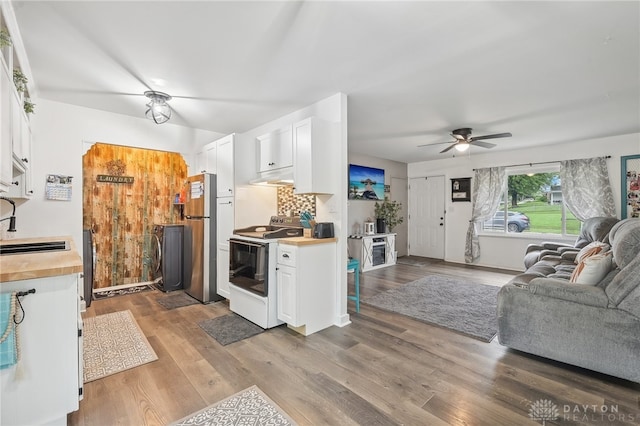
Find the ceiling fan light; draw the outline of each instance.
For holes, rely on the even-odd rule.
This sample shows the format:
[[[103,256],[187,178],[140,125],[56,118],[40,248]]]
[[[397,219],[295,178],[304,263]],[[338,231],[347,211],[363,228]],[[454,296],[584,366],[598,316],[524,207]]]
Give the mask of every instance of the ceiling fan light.
[[[467,150],[469,147],[469,143],[465,142],[460,142],[455,145],[455,149],[459,152],[463,152]]]
[[[143,94],[150,99],[150,102],[146,105],[148,109],[145,113],[145,116],[157,124],[161,124],[167,122],[171,117],[171,108],[167,102],[172,97],[164,93],[152,91],[148,91]]]

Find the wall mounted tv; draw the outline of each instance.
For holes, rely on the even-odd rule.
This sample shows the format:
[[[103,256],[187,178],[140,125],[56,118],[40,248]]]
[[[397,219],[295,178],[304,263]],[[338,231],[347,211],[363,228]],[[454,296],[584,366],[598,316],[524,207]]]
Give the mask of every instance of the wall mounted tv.
[[[351,200],[384,200],[384,170],[382,169],[350,164],[349,167],[349,185],[348,198]]]

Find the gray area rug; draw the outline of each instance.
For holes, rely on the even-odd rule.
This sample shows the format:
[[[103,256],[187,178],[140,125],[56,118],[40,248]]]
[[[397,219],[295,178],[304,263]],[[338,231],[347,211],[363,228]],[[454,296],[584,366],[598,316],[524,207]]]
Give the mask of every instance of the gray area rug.
[[[376,295],[361,302],[386,310],[402,314],[418,320],[453,330],[466,335],[489,343],[497,333],[497,294],[501,287],[476,284],[449,277],[437,275],[430,275],[391,290]]]
[[[172,293],[168,294],[157,299],[158,303],[168,310],[191,305],[199,303],[199,301],[182,291]]]
[[[233,426],[278,426],[297,425],[297,423],[292,419],[274,402],[255,385],[242,391],[173,423],[169,426],[193,426],[197,425],[208,426],[218,425]]]
[[[234,313],[202,321],[198,323],[200,327],[223,346],[251,337],[264,332],[264,329],[240,316]]]

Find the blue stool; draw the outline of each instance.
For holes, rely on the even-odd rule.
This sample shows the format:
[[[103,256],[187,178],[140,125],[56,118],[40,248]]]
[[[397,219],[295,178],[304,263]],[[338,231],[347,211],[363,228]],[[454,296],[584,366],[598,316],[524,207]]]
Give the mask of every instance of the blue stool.
[[[356,312],[359,313],[360,309],[360,300],[359,277],[360,272],[359,267],[359,260],[355,258],[351,258],[353,259],[349,259],[347,266],[347,271],[354,270],[354,277],[355,295],[348,295],[348,299],[355,301],[356,307]]]

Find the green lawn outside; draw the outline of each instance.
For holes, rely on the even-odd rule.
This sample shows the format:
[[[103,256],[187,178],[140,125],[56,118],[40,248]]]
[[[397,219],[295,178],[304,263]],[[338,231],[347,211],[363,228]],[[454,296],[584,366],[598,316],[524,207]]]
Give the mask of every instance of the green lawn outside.
[[[562,206],[558,204],[551,205],[547,203],[538,201],[532,201],[519,204],[517,207],[510,207],[509,211],[517,211],[524,214],[530,218],[530,229],[524,232],[539,233],[547,233],[562,234]],[[566,220],[567,234],[572,235],[578,235],[580,231],[580,223],[567,209],[566,214],[567,216]]]

